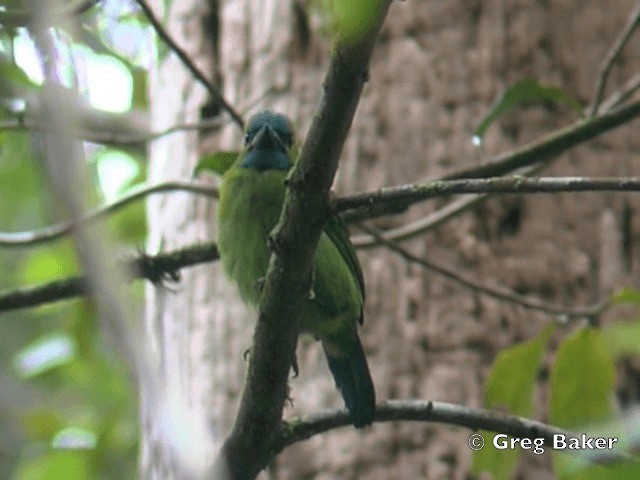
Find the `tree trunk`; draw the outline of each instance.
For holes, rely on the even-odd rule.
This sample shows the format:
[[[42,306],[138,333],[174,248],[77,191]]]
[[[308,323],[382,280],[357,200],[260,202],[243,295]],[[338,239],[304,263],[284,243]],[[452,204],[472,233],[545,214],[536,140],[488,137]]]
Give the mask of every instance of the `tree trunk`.
[[[511,113],[489,129],[482,150],[471,145],[471,134],[497,94],[512,83],[528,76],[562,88],[586,104],[592,99],[597,73],[608,48],[625,23],[634,1],[607,3],[607,15],[602,14],[603,1],[523,0],[518,2],[458,0],[422,2],[394,2],[372,60],[370,78],[344,152],[335,187],[340,194],[419,181],[484,159],[538,137],[576,118],[572,112],[538,106]],[[597,194],[514,196],[492,199],[433,232],[406,243],[406,248],[481,279],[555,302],[576,305],[590,303],[638,274],[639,267],[628,248],[637,247],[638,235],[622,227],[635,224],[637,213],[621,196]],[[495,355],[503,347],[533,336],[553,318],[489,299],[400,260],[391,253],[379,248],[359,251],[367,285],[366,321],[361,332],[379,398],[418,398],[481,406],[484,377]],[[302,140],[314,108],[328,60],[328,41],[321,16],[301,1],[199,1],[172,2],[165,22],[171,33],[205,71],[218,80],[227,99],[241,111],[276,110],[292,117]],[[253,321],[214,263],[184,271],[179,285],[147,288],[147,330],[162,359],[162,374],[170,389],[181,393],[189,410],[211,428],[211,440],[202,450],[213,457],[234,417],[246,367],[242,352],[250,347]],[[317,437],[288,449],[269,469],[272,478],[465,478],[471,460],[467,430],[434,425],[389,423],[377,424],[363,432],[348,428]],[[183,193],[149,199],[150,252],[215,239],[212,201]],[[207,101],[204,90],[180,64],[175,54],[161,60],[151,79],[153,124],[158,129],[178,123],[197,121]],[[150,180],[189,177],[200,152],[239,149],[242,135],[232,124],[212,134],[181,132],[155,141],[150,150]],[[551,172],[568,175],[639,175],[630,157],[640,145],[632,127],[625,127],[563,155]],[[286,418],[342,405],[317,342],[301,337],[298,352],[300,375],[291,381],[293,405],[285,413]],[[153,408],[154,399],[142,392],[142,464],[143,478],[176,478],[174,452],[162,442],[162,425]],[[640,67],[637,52],[628,47],[611,76],[611,85],[619,85]],[[403,215],[376,221],[377,227],[388,228],[421,218],[444,203],[426,202]],[[543,478],[551,456],[530,456],[521,461],[521,478]],[[156,12],[167,2],[153,1]]]

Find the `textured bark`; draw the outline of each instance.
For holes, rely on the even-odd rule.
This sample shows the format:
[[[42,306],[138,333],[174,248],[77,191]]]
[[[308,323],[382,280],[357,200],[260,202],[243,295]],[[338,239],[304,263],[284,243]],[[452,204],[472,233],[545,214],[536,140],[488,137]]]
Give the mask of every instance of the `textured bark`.
[[[574,119],[570,111],[532,107],[510,114],[489,129],[482,151],[472,146],[469,136],[496,95],[508,84],[528,76],[561,87],[587,103],[592,97],[600,62],[636,2],[623,0],[606,4],[596,0],[506,1],[440,0],[425,2],[394,2],[372,61],[370,77],[343,155],[335,187],[342,194],[423,180],[518,146]],[[632,251],[638,248],[637,213],[628,196],[594,193],[505,197],[491,200],[431,233],[407,243],[413,252],[443,261],[482,280],[569,305],[589,304],[614,287],[638,277],[640,266]],[[423,398],[480,406],[485,375],[496,353],[505,346],[532,336],[553,319],[481,296],[408,264],[382,249],[359,252],[367,284],[366,319],[362,334],[379,398]],[[209,0],[208,10],[202,1],[173,2],[167,19],[174,37],[223,84],[225,97],[240,110],[272,109],[289,115],[298,126],[301,139],[309,123],[329,58],[320,17],[294,1]],[[252,321],[214,265],[187,270],[176,292],[149,287],[147,328],[162,356],[167,382],[185,395],[188,406],[212,427],[214,442],[206,448],[214,454],[235,413],[245,369],[242,352],[250,346]],[[464,428],[408,424],[379,424],[361,433],[349,428],[320,436],[286,450],[268,471],[272,478],[444,478],[464,478],[472,458]],[[178,194],[150,200],[151,248],[170,248],[214,236],[212,201]],[[640,148],[633,126],[626,126],[563,155],[550,172],[567,175],[640,175],[639,166],[631,161]],[[206,95],[170,54],[152,78],[155,127],[197,119]],[[215,135],[177,134],[152,144],[150,169],[154,180],[189,176],[199,151],[238,148],[242,134],[231,125]],[[291,380],[293,405],[284,412],[288,418],[342,403],[315,341],[302,337],[298,350],[300,376]],[[163,449],[152,412],[143,408],[143,468],[157,472],[144,478],[171,478],[171,453]],[[627,47],[611,77],[611,85],[620,84],[640,67],[636,44]],[[550,478],[550,457],[529,455],[520,463],[521,478]],[[379,227],[395,226],[433,211],[441,202],[428,202],[399,217],[378,220]],[[215,37],[209,38],[212,22],[203,22],[206,12],[217,12]],[[543,394],[538,414],[544,417]]]

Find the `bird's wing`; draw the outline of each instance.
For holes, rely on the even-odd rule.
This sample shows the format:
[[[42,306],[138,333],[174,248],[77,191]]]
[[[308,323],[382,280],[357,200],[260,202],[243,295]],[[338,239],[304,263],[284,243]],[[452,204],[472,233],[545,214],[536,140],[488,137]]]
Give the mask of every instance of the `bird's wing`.
[[[351,273],[357,280],[363,300],[365,296],[365,290],[364,279],[360,264],[356,255],[355,250],[349,238],[349,235],[344,220],[338,215],[333,215],[325,226],[324,231],[331,241],[336,247],[340,253],[342,258],[348,266]]]

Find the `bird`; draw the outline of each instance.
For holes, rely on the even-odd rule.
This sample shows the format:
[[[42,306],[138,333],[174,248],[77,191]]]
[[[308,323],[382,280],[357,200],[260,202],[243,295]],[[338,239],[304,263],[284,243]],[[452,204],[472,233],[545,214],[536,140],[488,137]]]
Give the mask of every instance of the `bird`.
[[[216,210],[217,244],[224,273],[236,286],[242,301],[253,307],[258,306],[271,252],[268,245],[269,236],[279,220],[285,195],[287,175],[297,159],[295,154],[293,126],[286,116],[268,111],[262,111],[251,118],[246,127],[243,150],[230,168],[223,173]],[[320,341],[326,357],[329,369],[343,398],[352,423],[357,429],[372,424],[375,414],[375,390],[365,355],[358,334],[358,324],[362,325],[365,291],[363,273],[343,220],[338,216],[333,216],[323,228],[313,260],[311,287],[300,313],[299,322],[301,333],[309,334]]]

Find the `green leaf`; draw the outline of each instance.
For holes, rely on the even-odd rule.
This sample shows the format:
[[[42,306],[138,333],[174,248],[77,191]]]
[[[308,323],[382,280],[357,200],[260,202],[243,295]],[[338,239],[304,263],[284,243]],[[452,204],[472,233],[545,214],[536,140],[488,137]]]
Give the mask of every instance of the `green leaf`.
[[[516,415],[529,416],[533,413],[533,398],[537,377],[543,354],[555,329],[555,323],[550,323],[536,338],[502,350],[495,360],[486,382],[485,389],[485,407],[504,409]],[[489,441],[495,437],[495,433],[489,432],[481,432],[487,443],[483,449],[474,452],[472,468],[473,473],[491,472],[493,479],[509,479],[517,464],[520,453],[520,448],[515,449],[497,450]]]
[[[62,243],[50,246],[45,249],[39,249],[31,251],[23,260],[21,275],[21,281],[25,284],[32,284],[50,281],[78,273],[78,263],[76,253],[72,243],[69,240]]]
[[[94,478],[93,472],[94,468],[91,456],[87,451],[79,450],[63,450],[49,453],[33,459],[28,463],[20,467],[14,478],[17,480],[67,480],[71,479],[76,480],[88,480]]]
[[[550,323],[538,336],[533,339],[502,350],[497,357],[487,378],[485,389],[485,405],[489,408],[503,408],[516,415],[529,416],[534,412],[533,395],[542,356],[547,346],[549,339],[555,328],[555,323]]]
[[[375,27],[376,21],[379,17],[381,12],[384,7],[384,2],[380,0],[337,0],[333,2],[331,13],[333,20],[335,29],[342,43],[351,44],[359,42]]]
[[[29,92],[35,91],[38,87],[19,66],[4,59],[0,59],[0,97],[8,98],[15,97],[23,97]]]
[[[602,331],[593,327],[588,327],[579,330],[564,340],[558,348],[550,377],[550,421],[553,425],[571,429],[601,421],[610,415],[615,375],[614,360]]]
[[[636,289],[628,287],[623,287],[612,294],[610,301],[613,303],[622,305],[627,304],[636,305],[640,305],[640,291]]]
[[[602,331],[606,342],[611,353],[615,358],[624,355],[636,355],[640,354],[640,319],[632,321],[619,321],[606,325]]]
[[[29,410],[21,416],[21,421],[24,431],[31,439],[42,440],[48,440],[53,437],[54,434],[62,428],[62,421],[55,410],[46,408]]]
[[[576,450],[567,454],[559,450],[554,452],[554,468],[559,479],[574,480],[598,480],[602,479],[633,480],[640,478],[640,465],[635,459],[602,465],[597,465],[588,459],[590,455],[601,453],[605,455],[612,452],[607,450],[599,451],[584,451],[577,454]],[[633,451],[635,442],[633,428],[629,429],[628,418],[616,416],[605,422],[589,426],[589,435],[593,438],[617,439],[612,445],[615,453],[625,453]]]
[[[474,139],[481,140],[488,127],[501,116],[507,112],[527,102],[550,102],[566,105],[580,114],[583,109],[582,105],[559,88],[543,85],[534,79],[524,79],[508,87],[492,106],[489,112],[484,118],[474,132]]]
[[[495,448],[492,442],[496,434],[495,432],[483,431],[478,432],[482,435],[486,442],[483,448],[474,452],[472,461],[471,472],[479,476],[484,473],[489,472],[491,480],[509,480],[517,464],[521,452],[519,447],[512,449],[510,448],[502,450]]]
[[[586,427],[602,421],[612,414],[611,404],[614,391],[615,369],[614,360],[602,331],[593,327],[588,327],[576,331],[559,345],[551,372],[549,384],[550,388],[550,423],[560,427],[576,430],[581,433],[587,433]],[[604,478],[619,478],[610,476],[610,471],[600,467],[584,464],[585,468],[578,472],[576,470],[576,462],[558,451],[554,455],[554,468],[557,478],[586,480]]]
[[[240,154],[240,152],[235,151],[223,151],[205,155],[201,158],[196,167],[193,174],[194,176],[198,176],[202,171],[212,171],[221,176],[231,167]]]

